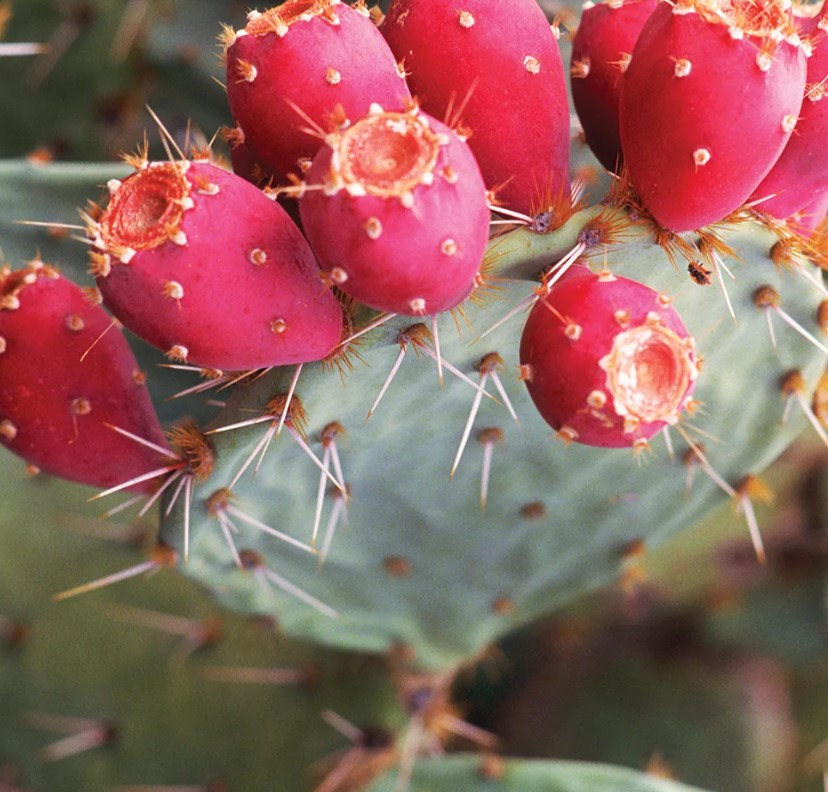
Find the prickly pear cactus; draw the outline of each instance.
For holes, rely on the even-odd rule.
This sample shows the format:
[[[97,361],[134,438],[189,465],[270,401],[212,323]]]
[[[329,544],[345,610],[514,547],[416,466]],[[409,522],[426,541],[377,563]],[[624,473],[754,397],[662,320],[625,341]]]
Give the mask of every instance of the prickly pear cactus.
[[[800,274],[777,272],[770,257],[774,236],[756,228],[730,231],[724,239],[740,252],[729,288],[735,322],[716,286],[699,286],[670,263],[664,251],[621,216],[628,241],[596,259],[597,267],[640,279],[670,297],[697,340],[704,363],[696,392],[699,409],[673,437],[673,458],[661,437],[640,454],[567,445],[538,417],[518,376],[519,316],[477,341],[477,337],[533,291],[536,283],[526,278],[566,254],[597,210],[587,210],[552,235],[518,230],[490,242],[489,259],[499,280],[483,305],[469,305],[456,325],[447,315],[438,322],[441,354],[466,380],[446,368],[440,385],[432,338],[411,331],[414,320],[399,318],[363,336],[356,355],[338,371],[323,363],[303,366],[295,388],[294,404],[303,407],[303,423],[273,442],[256,473],[237,474],[261,449],[262,438],[280,419],[267,405],[290,389],[296,368],[277,369],[236,392],[206,430],[216,461],[214,473],[201,485],[189,511],[189,560],[184,562],[185,509],[179,504],[162,524],[162,538],[179,550],[181,571],[213,589],[225,605],[245,611],[275,613],[288,632],[339,646],[386,650],[395,643],[408,644],[422,667],[455,666],[500,635],[591,588],[609,582],[623,570],[626,551],[640,543],[660,543],[728,498],[709,477],[699,474],[688,488],[688,476],[695,464],[686,439],[705,445],[710,465],[735,489],[734,505],[744,507],[743,481],[773,460],[807,422],[801,411],[783,419],[787,394],[780,389],[783,376],[793,368],[801,371],[811,393],[821,370],[825,353],[789,328],[772,310],[755,306],[754,295],[766,284],[778,290],[784,310],[814,331],[820,292]],[[323,614],[297,599],[260,587],[256,576],[236,566],[212,496],[232,484],[232,500],[249,516],[308,544],[316,526],[326,559],[321,566],[300,550],[252,528],[232,537],[236,547],[255,551],[262,562],[328,606]],[[495,387],[481,402],[465,451],[454,475],[450,475],[465,427],[481,380],[480,361],[495,352],[504,362],[495,370],[519,421],[515,421]],[[349,496],[344,500],[331,462],[327,479],[294,438],[299,430],[318,460],[335,444]],[[378,406],[371,408],[401,353],[403,362]],[[260,424],[224,431],[228,426],[266,416]],[[775,349],[768,331],[769,318],[778,337]],[[480,493],[485,468],[488,481],[485,502]]]
[[[244,236],[273,225],[243,197],[244,213],[213,199],[245,194],[285,217],[250,184],[239,187],[201,131],[177,117],[164,142],[169,160],[131,157],[150,196],[125,189],[130,171],[120,164],[45,164],[61,148],[51,142],[36,158],[0,163],[0,312],[21,307],[10,266],[43,259],[85,286],[95,275],[106,306],[116,312],[154,305],[132,328],[160,347],[155,350],[127,333],[169,442],[111,427],[155,467],[101,493],[28,476],[37,472],[2,452],[4,512],[0,521],[10,584],[0,592],[0,683],[15,693],[0,714],[0,789],[96,790],[127,782],[209,784],[202,789],[313,789],[317,792],[449,790],[690,792],[690,787],[630,770],[590,764],[499,759],[494,736],[463,720],[451,688],[462,668],[476,664],[503,636],[619,579],[626,582],[643,550],[664,544],[717,507],[732,506],[731,534],[751,540],[759,564],[766,558],[753,504],[770,496],[758,476],[809,424],[828,445],[820,417],[828,295],[813,259],[824,258],[824,236],[800,245],[791,228],[748,207],[701,231],[677,234],[658,226],[619,172],[609,193],[583,197],[583,178],[595,164],[575,164],[571,195],[561,150],[539,198],[515,188],[531,217],[498,205],[481,181],[476,188],[475,252],[486,243],[489,208],[507,218],[491,226],[482,267],[476,255],[438,316],[410,294],[396,304],[351,293],[339,255],[349,253],[351,230],[382,253],[370,263],[369,281],[380,277],[386,256],[421,243],[416,193],[451,193],[459,172],[439,159],[449,137],[466,147],[462,113],[477,114],[480,95],[446,79],[448,108],[370,106],[367,127],[427,127],[435,142],[428,178],[393,179],[395,160],[359,137],[359,170],[393,183],[379,190],[407,220],[396,227],[393,213],[331,214],[345,141],[359,125],[340,107],[331,112],[332,133],[306,113],[300,130],[302,163],[249,162],[251,182],[278,171],[292,186],[265,191],[303,221],[323,277],[305,267],[307,291],[320,290],[335,310],[326,327],[325,359],[292,353],[276,362],[246,359],[244,313],[266,318],[265,346],[279,345],[294,319],[271,314],[272,302],[297,286],[292,274],[272,297],[256,285],[254,301],[236,273],[274,261]],[[63,20],[82,45],[56,77],[47,59],[35,64],[34,77],[58,92],[70,74],[89,74],[86,58],[106,39],[115,62],[100,102],[111,89],[128,107],[143,99],[145,64],[169,78],[160,116],[189,113],[210,77],[201,52],[187,53],[186,13],[160,21],[154,4],[128,4],[141,17],[125,40],[121,18],[104,3],[88,3]],[[97,603],[113,619],[184,636],[176,662],[194,668],[209,641],[173,611],[204,612],[217,601],[238,641],[203,676],[237,683],[290,678],[301,686],[269,699],[200,691],[176,664],[173,673],[132,634],[116,647],[85,602]],[[282,11],[249,14],[248,29],[223,31],[233,114],[260,75],[255,46],[315,18],[326,36],[346,17],[364,28],[382,17],[359,2],[287,0]],[[537,413],[536,364],[522,352],[528,313],[550,312],[572,344],[590,338],[590,368],[554,371],[556,387],[587,394],[574,413],[606,428],[613,442]],[[596,332],[589,311],[566,316],[555,297],[586,274],[599,284],[640,281],[599,306],[612,312]],[[143,554],[54,540],[43,528],[62,525],[117,539],[134,513],[152,525]],[[440,269],[466,247],[458,215],[438,203],[429,212],[457,237],[434,236],[430,277],[440,292]],[[442,21],[461,54],[471,30],[500,47],[483,2]],[[521,50],[515,75],[494,69],[504,100],[553,64]],[[244,616],[279,626],[278,651],[245,653]],[[53,94],[36,127],[63,129],[75,154],[101,153],[85,136],[55,124]],[[227,133],[236,167],[244,129],[258,120],[258,99]],[[348,59],[316,74],[323,99],[348,76]],[[219,360],[202,355],[198,343],[212,332],[240,355]],[[31,731],[19,735],[19,722],[69,735],[38,753]],[[226,110],[213,94],[196,108],[206,129]],[[156,290],[147,301],[138,281],[146,260],[158,265]],[[555,86],[554,132],[566,136],[564,85]],[[607,388],[632,393],[628,406],[607,418]],[[636,397],[655,393],[658,409],[646,420],[632,406]],[[186,255],[197,249],[200,262],[223,262],[208,283]],[[518,168],[496,133],[490,145],[506,158],[492,172]],[[360,182],[338,196],[349,209],[368,192]],[[0,440],[9,447],[20,429],[0,414]],[[487,753],[437,756],[454,740]],[[114,234],[119,194],[132,236]],[[417,3],[395,1],[389,17],[397,26]],[[318,673],[267,674],[284,660]],[[128,137],[136,119],[124,111],[113,139]],[[680,385],[662,399],[664,362]],[[173,753],[156,758],[159,721]],[[219,333],[212,325],[211,301],[226,305]],[[191,280],[164,277],[167,267],[191,268]],[[181,107],[170,101],[180,78],[189,86]],[[173,577],[173,592],[136,576]],[[411,74],[388,59],[394,87]],[[165,174],[180,194],[152,192]],[[279,742],[278,771],[269,768],[271,739]],[[169,4],[204,19],[202,4]],[[642,338],[669,338],[652,356]],[[101,506],[108,521],[90,528],[90,513]],[[138,484],[151,488],[146,501],[130,499]],[[532,1],[521,0],[529,20],[541,17]],[[35,371],[18,390],[44,386]],[[207,369],[261,364],[254,372]],[[509,118],[531,140],[535,126]],[[542,46],[556,46],[541,18]],[[281,712],[278,733],[269,731],[273,709]],[[585,385],[600,369],[606,388]],[[192,315],[189,298],[196,293],[203,313]],[[113,591],[139,592],[127,605]],[[193,340],[163,334],[184,327]],[[176,222],[157,223],[171,206]],[[16,135],[12,155],[28,152]],[[184,162],[188,141],[199,152]],[[48,543],[51,563],[38,563]]]

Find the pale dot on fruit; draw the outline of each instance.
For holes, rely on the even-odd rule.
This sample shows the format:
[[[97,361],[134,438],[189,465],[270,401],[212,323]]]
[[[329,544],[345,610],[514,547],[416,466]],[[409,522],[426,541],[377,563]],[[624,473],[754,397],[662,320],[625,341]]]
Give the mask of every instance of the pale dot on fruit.
[[[66,316],[64,323],[67,329],[73,332],[79,332],[85,328],[85,324],[82,318],[77,314],[70,314]]]
[[[576,341],[580,339],[584,329],[578,324],[570,321],[566,326],[564,332],[565,336],[572,341]]]
[[[0,420],[0,436],[8,441],[12,441],[16,438],[18,431],[16,426],[9,419]]]
[[[265,250],[261,248],[254,248],[250,253],[249,258],[252,264],[256,266],[262,266],[267,262],[268,258],[267,254]]]
[[[74,415],[88,415],[92,409],[91,403],[86,397],[77,397],[71,403],[71,410]]]
[[[631,320],[630,312],[627,310],[620,309],[615,311],[614,318],[617,324],[622,327],[625,327],[629,325]]]
[[[693,159],[696,165],[700,167],[708,164],[711,159],[711,154],[709,150],[705,148],[699,148],[693,151]]]
[[[524,66],[527,71],[532,74],[536,74],[540,73],[541,68],[540,61],[533,56],[527,55],[524,59]]]
[[[473,14],[469,11],[461,10],[458,14],[458,20],[460,25],[464,28],[468,29],[474,26],[476,20]]]
[[[674,72],[676,77],[680,78],[688,76],[691,73],[692,65],[691,61],[685,58],[679,58],[675,60]]]
[[[163,286],[162,292],[165,297],[176,301],[181,300],[184,296],[184,290],[182,285],[176,281],[166,281]]]
[[[383,228],[381,221],[376,217],[370,217],[364,224],[364,229],[367,235],[370,239],[375,240],[381,236]]]
[[[451,239],[445,239],[441,245],[441,251],[444,255],[449,256],[454,256],[458,250],[458,246],[455,240]]]
[[[587,402],[588,406],[594,409],[601,409],[606,405],[607,397],[603,391],[599,390],[594,390],[588,395]]]

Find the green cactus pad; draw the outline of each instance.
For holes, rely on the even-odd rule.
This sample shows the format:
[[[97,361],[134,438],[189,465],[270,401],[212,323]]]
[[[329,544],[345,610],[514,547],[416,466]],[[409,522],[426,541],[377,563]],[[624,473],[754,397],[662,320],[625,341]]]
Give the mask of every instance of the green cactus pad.
[[[503,774],[500,778],[487,777],[486,762],[479,757],[454,756],[447,758],[424,760],[416,765],[409,792],[454,792],[461,789],[465,792],[692,792],[701,792],[697,788],[622,768],[573,762],[549,762],[525,760],[504,760],[500,769]],[[369,792],[397,792],[397,775],[395,771],[379,779],[369,788]]]
[[[307,554],[243,524],[234,540],[238,548],[257,551],[267,566],[340,614],[335,619],[237,569],[218,522],[208,511],[207,498],[230,483],[271,423],[211,435],[218,461],[214,474],[198,488],[190,513],[190,558],[181,571],[212,589],[225,605],[244,612],[275,614],[288,633],[337,646],[380,651],[399,643],[410,645],[420,667],[456,666],[502,634],[617,576],[630,543],[660,543],[728,499],[700,470],[686,494],[685,442],[672,432],[678,459],[671,462],[662,439],[654,440],[652,453],[636,460],[631,453],[564,445],[537,415],[518,376],[519,316],[476,344],[474,339],[534,289],[531,277],[565,253],[596,209],[577,214],[560,232],[542,236],[519,230],[492,242],[489,260],[501,281],[483,307],[468,303],[462,320],[440,317],[442,355],[475,381],[481,356],[496,351],[505,359],[500,378],[521,420],[516,426],[503,405],[484,399],[463,461],[451,482],[448,475],[476,391],[447,371],[441,389],[434,361],[410,348],[398,374],[370,421],[365,418],[399,351],[398,334],[414,321],[399,318],[366,336],[351,370],[340,374],[321,364],[304,366],[296,391],[308,415],[308,443],[321,456],[320,432],[331,422],[341,422],[347,433],[336,442],[351,495],[347,528],[339,527],[323,569]],[[611,251],[605,260],[614,272],[641,280],[673,297],[705,360],[696,395],[703,406],[686,428],[705,447],[711,464],[734,488],[748,473],[759,473],[801,431],[807,420],[797,407],[784,424],[780,377],[792,368],[800,369],[812,390],[824,362],[825,354],[772,315],[779,348],[772,348],[765,314],[752,303],[756,288],[769,283],[780,292],[783,309],[816,334],[815,310],[823,296],[800,275],[777,272],[768,255],[774,239],[768,232],[744,226],[725,235],[743,260],[729,263],[736,279],[725,276],[738,321],[731,320],[717,285],[698,286],[651,241],[630,228],[626,243]],[[237,508],[303,542],[310,540],[320,474],[285,430],[269,451],[257,475],[248,470],[233,488]],[[211,429],[260,417],[269,399],[288,390],[294,369],[276,370],[233,395]],[[479,492],[484,449],[475,437],[482,428],[502,429],[504,440],[494,446],[488,505],[482,512]],[[161,529],[163,538],[184,554],[184,511],[181,500]],[[321,524],[323,533],[335,500],[326,496]]]
[[[77,209],[84,206],[89,199],[96,200],[105,194],[107,180],[125,177],[131,171],[127,166],[118,164],[60,164],[38,165],[18,160],[0,161],[0,245],[5,262],[17,266],[20,262],[32,258],[37,249],[45,260],[58,262],[65,274],[83,285],[93,282],[86,274],[88,259],[84,247],[67,237],[83,232],[69,230],[56,234],[48,234],[43,228],[22,224],[28,222],[37,222],[81,225]]]
[[[0,548],[0,742],[0,788],[15,778],[14,788],[76,792],[101,792],[129,785],[203,785],[223,778],[229,789],[250,792],[312,789],[314,784],[313,764],[341,748],[343,738],[320,717],[327,708],[360,725],[395,730],[406,720],[381,660],[318,650],[283,638],[270,626],[220,612],[210,598],[184,578],[163,571],[149,579],[139,578],[76,600],[55,603],[50,599],[61,589],[143,561],[135,539],[141,533],[125,522],[100,520],[100,505],[83,503],[92,490],[45,477],[28,478],[18,458],[0,449]],[[110,745],[50,761],[41,751],[68,734],[49,730],[47,716],[113,720],[119,728],[119,738]],[[189,653],[184,637],[137,624],[149,612],[173,622],[186,617],[196,624],[216,619],[222,627],[218,643]],[[255,684],[217,680],[237,668],[267,671],[292,670],[307,675],[308,684]],[[8,624],[20,626],[18,641]]]

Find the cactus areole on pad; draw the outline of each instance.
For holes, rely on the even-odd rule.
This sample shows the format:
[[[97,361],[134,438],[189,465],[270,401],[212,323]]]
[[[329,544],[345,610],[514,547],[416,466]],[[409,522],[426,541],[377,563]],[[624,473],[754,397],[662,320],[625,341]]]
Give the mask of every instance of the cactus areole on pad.
[[[642,445],[665,426],[677,423],[692,394],[698,373],[693,342],[676,312],[661,295],[643,284],[607,273],[593,274],[584,267],[576,267],[535,306],[525,327],[521,342],[521,365],[529,392],[541,414],[565,440],[598,446],[619,447]]]
[[[340,133],[331,134],[311,166],[300,205],[302,220],[307,236],[324,272],[339,288],[361,302],[377,309],[410,315],[432,314],[453,308],[469,296],[479,273],[488,237],[489,217],[484,181],[469,147],[450,128],[413,108],[406,112],[387,112],[375,104],[371,113]]]
[[[88,218],[88,233],[93,242],[92,267],[107,306],[131,331],[176,359],[205,367],[233,370],[243,370],[317,360],[325,357],[342,338],[342,309],[332,292],[320,281],[317,263],[302,234],[278,204],[240,177],[204,162],[146,163],[123,182],[110,182],[110,201],[98,218]]]

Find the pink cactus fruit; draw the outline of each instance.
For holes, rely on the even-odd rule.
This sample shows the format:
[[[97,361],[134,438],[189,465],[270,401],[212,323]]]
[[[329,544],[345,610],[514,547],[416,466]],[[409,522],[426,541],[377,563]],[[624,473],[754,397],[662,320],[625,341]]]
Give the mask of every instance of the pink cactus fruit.
[[[617,170],[622,157],[618,115],[619,109],[621,77],[628,67],[636,41],[644,24],[657,5],[658,0],[615,0],[596,4],[586,3],[572,46],[570,76],[573,101],[589,147],[605,168],[611,171]]]
[[[566,440],[602,447],[638,447],[666,426],[675,424],[691,399],[698,372],[694,343],[677,313],[660,294],[639,282],[606,273],[594,274],[583,266],[574,267],[532,310],[521,338],[520,355],[522,371],[529,393],[543,418]]]
[[[251,11],[246,27],[238,32],[227,28],[223,37],[226,52],[227,90],[231,113],[244,134],[246,143],[255,162],[280,182],[284,182],[289,174],[297,172],[297,160],[312,157],[322,144],[320,129],[327,129],[328,119],[339,104],[350,118],[364,115],[373,101],[397,108],[411,97],[402,72],[363,4],[351,7],[337,0],[288,0],[281,5],[263,12]]]
[[[206,162],[181,162],[139,163],[138,170],[122,182],[109,182],[110,198],[105,210],[88,220],[88,234],[93,244],[92,267],[107,306],[129,329],[173,358],[206,368],[244,370],[323,359],[341,339],[343,321],[341,307],[330,289],[320,281],[317,262],[301,233],[279,205],[243,179]]]
[[[327,278],[347,294],[373,308],[409,315],[427,315],[450,309],[462,302],[474,288],[488,239],[489,217],[485,185],[471,150],[450,128],[412,107],[407,112],[385,111],[376,105],[368,115],[339,132],[333,133],[313,161],[299,206],[306,234]]]
[[[550,202],[569,195],[569,145],[570,123],[566,85],[559,48],[553,31],[535,0],[511,0],[507,3],[488,0],[394,0],[381,29],[398,59],[403,62],[411,89],[427,112],[454,127],[459,122],[470,134],[469,140],[488,187],[496,190],[497,200],[510,209],[532,215]]]
[[[825,39],[828,32],[828,7],[823,7],[819,17],[808,21],[814,29],[809,40],[815,48],[807,63],[807,80],[804,99],[794,132],[776,163],[754,192],[751,199],[763,199],[759,209],[781,219],[798,211],[828,190],[828,81],[828,43]]]
[[[165,460],[160,454],[117,433],[106,424],[119,427],[164,448],[168,447],[137,363],[123,335],[91,295],[37,259],[18,271],[0,267],[0,443],[44,472],[97,487],[107,488],[155,470]],[[154,487],[151,482],[133,487],[134,491],[147,492]]]
[[[793,132],[802,102],[806,73],[806,57],[787,0],[757,3],[752,0],[680,0],[659,4],[643,28],[622,81],[620,124],[624,159],[633,184],[646,207],[661,225],[673,231],[692,230],[720,220],[742,205],[776,161]]]

